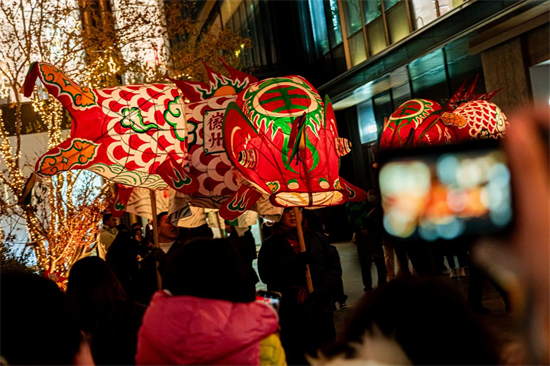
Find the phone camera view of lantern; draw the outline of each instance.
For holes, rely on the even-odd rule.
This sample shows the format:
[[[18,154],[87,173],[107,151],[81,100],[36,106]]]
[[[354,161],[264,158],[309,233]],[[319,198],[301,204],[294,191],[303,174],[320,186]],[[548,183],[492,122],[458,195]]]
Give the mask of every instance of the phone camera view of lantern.
[[[512,221],[512,210],[510,180],[510,174],[504,154],[497,150],[480,150],[468,152],[451,153],[414,159],[404,159],[391,161],[382,167],[380,174],[380,184],[384,213],[384,227],[390,235],[405,239],[421,239],[431,241],[442,239],[450,240],[463,235],[472,234],[494,233],[507,226]]]

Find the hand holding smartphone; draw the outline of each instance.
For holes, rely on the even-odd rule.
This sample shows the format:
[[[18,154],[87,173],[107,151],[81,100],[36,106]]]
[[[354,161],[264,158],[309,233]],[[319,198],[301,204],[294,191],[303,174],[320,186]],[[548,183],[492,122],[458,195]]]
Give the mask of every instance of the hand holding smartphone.
[[[276,311],[278,311],[280,306],[280,302],[282,295],[281,293],[272,291],[262,290],[258,290],[256,296],[256,300],[259,301],[265,302],[272,306]]]
[[[494,234],[508,230],[513,218],[511,180],[506,155],[500,148],[498,140],[479,140],[460,144],[389,150],[383,151],[379,180],[384,216],[384,229],[393,237],[404,240],[420,240],[433,241],[441,239],[450,240],[466,235]]]

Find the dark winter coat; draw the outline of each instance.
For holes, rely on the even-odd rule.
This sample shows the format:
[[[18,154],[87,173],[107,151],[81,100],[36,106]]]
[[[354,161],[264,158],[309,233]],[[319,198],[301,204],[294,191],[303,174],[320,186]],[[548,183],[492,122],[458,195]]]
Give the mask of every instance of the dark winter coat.
[[[283,234],[277,233],[265,240],[260,250],[258,258],[258,269],[262,282],[267,284],[268,290],[281,292],[286,303],[297,301],[297,288],[306,288],[306,267],[305,262],[301,260]],[[324,236],[314,231],[306,231],[304,235],[307,257],[309,262],[314,291],[314,295],[317,306],[326,311],[335,311],[333,296],[334,291],[337,287],[341,277],[342,271],[339,259],[332,249]]]

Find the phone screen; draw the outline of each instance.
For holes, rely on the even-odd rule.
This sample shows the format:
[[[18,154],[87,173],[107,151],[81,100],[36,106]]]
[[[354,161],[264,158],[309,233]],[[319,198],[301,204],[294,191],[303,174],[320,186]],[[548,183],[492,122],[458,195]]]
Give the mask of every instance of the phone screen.
[[[265,302],[272,306],[274,309],[278,310],[280,305],[281,294],[277,292],[261,290],[257,292],[256,296],[256,300],[259,301]]]
[[[472,150],[440,152],[433,154],[412,155],[388,160],[381,168],[379,178],[384,218],[384,228],[391,235],[400,239],[434,241],[439,239],[450,240],[465,235],[487,234],[501,231],[511,223],[513,214],[510,179],[510,173],[504,152],[497,148],[481,148]]]

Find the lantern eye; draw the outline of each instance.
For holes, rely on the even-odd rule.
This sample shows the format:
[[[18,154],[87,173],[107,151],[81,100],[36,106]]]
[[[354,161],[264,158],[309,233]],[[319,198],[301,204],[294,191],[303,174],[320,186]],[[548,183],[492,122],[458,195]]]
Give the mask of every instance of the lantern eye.
[[[246,150],[242,150],[239,154],[238,160],[240,164],[244,167],[248,169],[255,169],[255,168],[257,164],[257,155],[256,150],[252,149],[244,149]]]
[[[351,142],[345,138],[339,137],[337,138],[336,139],[336,148],[337,152],[340,157],[344,156],[350,152],[351,150]]]

